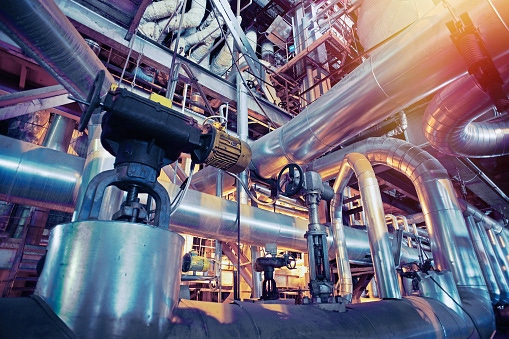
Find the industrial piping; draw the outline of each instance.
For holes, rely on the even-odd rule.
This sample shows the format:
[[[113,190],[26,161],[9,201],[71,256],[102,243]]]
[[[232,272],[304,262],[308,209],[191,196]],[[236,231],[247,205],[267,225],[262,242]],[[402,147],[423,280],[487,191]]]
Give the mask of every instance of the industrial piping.
[[[370,57],[324,95],[304,109],[300,114],[287,124],[252,143],[253,158],[251,165],[258,175],[267,178],[274,176],[285,165],[289,163],[304,164],[379,122],[412,103],[431,93],[467,71],[464,62],[459,62],[462,58],[452,41],[445,23],[453,19],[447,9],[440,3],[424,17],[417,21],[390,41],[371,52]],[[479,29],[490,54],[495,58],[509,50],[509,33],[506,29],[507,25],[502,21],[509,22],[509,5],[504,1],[449,1],[457,13],[468,12],[474,23]],[[371,100],[359,100],[358,93],[362,93]]]
[[[415,186],[423,212],[430,238],[431,248],[436,267],[442,271],[449,271],[453,273],[462,302],[462,306],[474,319],[478,319],[478,327],[483,327],[487,329],[494,328],[494,316],[491,307],[489,295],[473,247],[455,192],[446,170],[439,162],[425,151],[402,140],[390,138],[369,138],[316,160],[309,165],[307,169],[321,173],[323,179],[327,180],[335,176],[335,168],[347,153],[357,152],[365,155],[372,164],[382,164],[394,169],[408,176]],[[473,312],[480,312],[477,316],[473,316]]]
[[[344,229],[342,217],[343,197],[343,192],[354,172],[358,180],[363,209],[366,217],[365,219],[376,280],[380,297],[384,299],[388,298],[401,299],[401,292],[399,288],[398,279],[387,227],[385,220],[380,191],[374,171],[366,157],[358,153],[351,153],[346,155],[340,166],[339,172],[333,188],[335,195],[331,205],[331,227],[333,231],[336,248],[336,259],[338,267],[340,294],[344,297],[352,294],[352,282],[346,247],[344,243]]]
[[[493,103],[490,98],[479,86],[472,75],[467,74],[438,92],[428,105],[425,112],[423,129],[425,137],[433,147],[446,154],[464,157],[485,157],[500,156],[509,153],[509,121],[507,117],[500,117],[494,121],[474,122],[474,120],[493,107]],[[496,62],[502,64],[505,70],[501,71],[502,78],[506,79],[509,75],[509,67],[505,64],[507,55]],[[509,82],[506,82],[503,88],[507,92],[509,88]]]

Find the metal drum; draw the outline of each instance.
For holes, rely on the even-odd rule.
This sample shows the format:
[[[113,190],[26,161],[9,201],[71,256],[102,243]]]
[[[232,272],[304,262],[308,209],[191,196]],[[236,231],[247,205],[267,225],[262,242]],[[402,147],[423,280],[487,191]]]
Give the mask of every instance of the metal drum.
[[[105,337],[103,338],[148,338],[161,337],[169,328],[172,312],[178,301],[184,239],[179,235],[165,229],[134,223],[111,221],[95,221],[89,220],[56,226],[52,231],[49,243],[46,262],[35,293],[44,299],[53,310],[70,328],[78,337],[91,338]]]

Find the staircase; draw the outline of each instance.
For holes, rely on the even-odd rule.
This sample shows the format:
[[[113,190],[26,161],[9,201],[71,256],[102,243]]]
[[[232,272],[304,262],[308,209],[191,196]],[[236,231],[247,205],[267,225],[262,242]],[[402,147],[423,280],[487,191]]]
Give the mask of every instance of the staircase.
[[[22,297],[32,295],[35,289],[38,278],[36,270],[37,264],[42,256],[46,253],[46,247],[26,244],[26,240],[27,232],[29,227],[25,227],[23,231],[22,237],[15,254],[10,272],[6,280],[2,281],[5,285],[2,293],[2,297]]]

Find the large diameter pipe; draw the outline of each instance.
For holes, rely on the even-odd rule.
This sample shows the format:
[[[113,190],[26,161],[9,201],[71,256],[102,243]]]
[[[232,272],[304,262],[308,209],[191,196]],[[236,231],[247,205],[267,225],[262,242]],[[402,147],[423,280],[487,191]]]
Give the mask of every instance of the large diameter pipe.
[[[488,95],[481,88],[472,75],[467,74],[438,92],[427,106],[424,117],[424,135],[433,147],[446,154],[464,157],[485,157],[500,156],[509,153],[509,121],[507,117],[495,121],[473,122],[479,116],[493,108],[494,104]],[[500,59],[502,66],[501,75],[505,80],[509,75],[509,68],[507,64],[508,55]],[[509,82],[506,82],[503,88],[507,94],[509,88]]]
[[[45,265],[37,284],[35,294],[42,298],[79,338],[123,338],[127,337],[158,338],[163,337],[169,326],[173,309],[178,305],[178,301],[184,239],[179,235],[166,229],[128,222],[87,220],[73,223],[57,225],[51,233]]]
[[[81,100],[85,100],[97,74],[101,70],[105,70],[107,77],[101,93],[106,93],[114,79],[67,18],[53,0],[5,0],[0,2],[0,28],[14,41],[20,46],[27,55],[34,59],[75,97]]]
[[[80,174],[83,167],[83,159],[78,157],[6,137],[0,135],[0,196],[3,201],[18,202],[28,205],[48,208],[68,212],[74,209],[74,194],[78,186]],[[237,241],[237,207],[235,202],[230,201],[192,190],[189,190],[179,207],[171,219],[170,229],[177,232],[228,241]],[[303,219],[276,213],[249,206],[243,205],[241,209],[241,235],[244,243],[262,246],[269,242],[276,243],[278,247],[303,252],[307,251],[307,244],[304,235],[308,228],[308,222]],[[345,232],[350,260],[359,263],[371,263],[371,258],[366,231],[346,227]],[[405,246],[402,248],[404,261],[409,262],[418,261],[418,252]],[[162,182],[172,198],[179,190],[179,186],[169,183]],[[332,248],[328,253],[334,253]]]
[[[251,147],[253,152],[252,167],[260,176],[268,178],[276,175],[283,166],[289,163],[303,164],[328,151],[334,147],[438,89],[467,71],[467,67],[452,41],[446,23],[452,20],[451,13],[440,3],[424,17],[417,21],[390,41],[371,52],[371,56],[324,95],[308,106],[296,117],[287,124],[252,143]],[[456,13],[468,12],[475,26],[479,29],[491,56],[496,57],[505,53],[509,48],[509,32],[506,28],[509,21],[508,2],[501,0],[479,1],[458,0],[449,2]],[[370,100],[359,100],[360,93]]]
[[[447,172],[443,166],[428,153],[416,146],[402,140],[391,138],[369,138],[316,160],[307,169],[322,173],[322,177],[326,180],[334,176],[337,165],[348,153],[356,152],[366,155],[372,164],[382,164],[394,169],[406,175],[414,184],[421,204],[430,239],[430,243],[434,261],[438,269],[452,271],[459,289],[463,286],[475,288],[485,291],[487,296],[486,286],[476,257],[472,245],[454,189]]]
[[[346,155],[340,167],[339,172],[334,185],[335,196],[332,205],[332,228],[339,237],[335,239],[337,254],[338,270],[346,264],[344,256],[339,250],[346,251],[342,242],[341,236],[344,235],[341,212],[343,197],[342,192],[346,187],[353,173],[355,173],[359,183],[359,189],[363,208],[366,218],[366,222],[375,275],[380,297],[384,299],[389,298],[400,299],[401,297],[392,250],[387,227],[385,221],[384,211],[377,179],[370,163],[364,155],[357,153],[351,153]],[[343,272],[339,272],[340,276]]]
[[[409,297],[401,300],[384,300],[368,303],[350,304],[345,312],[334,312],[323,309],[316,305],[265,304],[242,302],[228,304],[206,303],[188,300],[182,300],[175,312],[175,318],[181,320],[174,324],[169,331],[169,337],[182,338],[208,338],[212,332],[217,337],[277,338],[281,337],[296,338],[325,338],[329,337],[344,338],[442,338],[469,338],[474,334],[487,339],[491,333],[475,333],[475,328],[469,319],[465,320],[442,303],[429,298]]]
[[[46,148],[0,135],[0,199],[4,201],[43,208],[52,209],[68,212],[72,212],[74,208],[73,192],[83,169],[84,159]]]

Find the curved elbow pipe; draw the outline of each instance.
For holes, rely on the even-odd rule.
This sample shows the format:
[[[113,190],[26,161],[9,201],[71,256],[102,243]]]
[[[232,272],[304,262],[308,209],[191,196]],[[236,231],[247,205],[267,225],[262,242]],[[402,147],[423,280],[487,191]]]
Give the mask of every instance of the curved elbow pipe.
[[[335,240],[337,252],[338,271],[348,265],[346,251],[342,238],[344,234],[341,211],[343,203],[343,191],[354,172],[358,180],[362,204],[366,218],[366,222],[375,275],[379,292],[381,298],[401,299],[401,295],[387,227],[385,221],[384,211],[377,179],[369,161],[364,155],[357,153],[351,153],[346,155],[341,165],[333,188],[335,193],[331,208],[332,220],[332,228],[336,235]],[[342,275],[350,272],[349,266],[347,272],[340,272],[343,279],[348,283],[348,277]],[[349,278],[351,284],[351,273]]]
[[[479,86],[471,75],[467,74],[446,87],[437,93],[427,107],[424,116],[424,132],[425,136],[432,146],[443,153],[455,156],[468,157],[488,157],[505,155],[509,153],[509,120],[506,116],[498,121],[475,122],[474,120],[493,107],[493,103],[489,96]],[[505,80],[509,75],[509,67],[500,73]],[[509,91],[509,81],[504,84],[504,91]],[[505,61],[508,57],[504,57],[501,61]]]
[[[372,52],[368,59],[317,100],[308,106],[287,124],[253,142],[251,146],[253,153],[251,168],[264,178],[273,177],[285,165],[289,163],[303,164],[310,161],[379,122],[412,103],[424,97],[465,73],[467,70],[462,58],[452,41],[445,24],[452,19],[448,10],[440,3],[424,17],[417,21],[393,39]],[[509,11],[507,2],[501,0],[481,1],[471,1],[463,0],[454,2],[454,10],[459,13],[468,12],[474,23],[480,30],[490,55],[495,58],[507,52],[509,48],[509,32],[506,28],[509,21]],[[359,100],[359,93],[363,94],[368,100]]]

